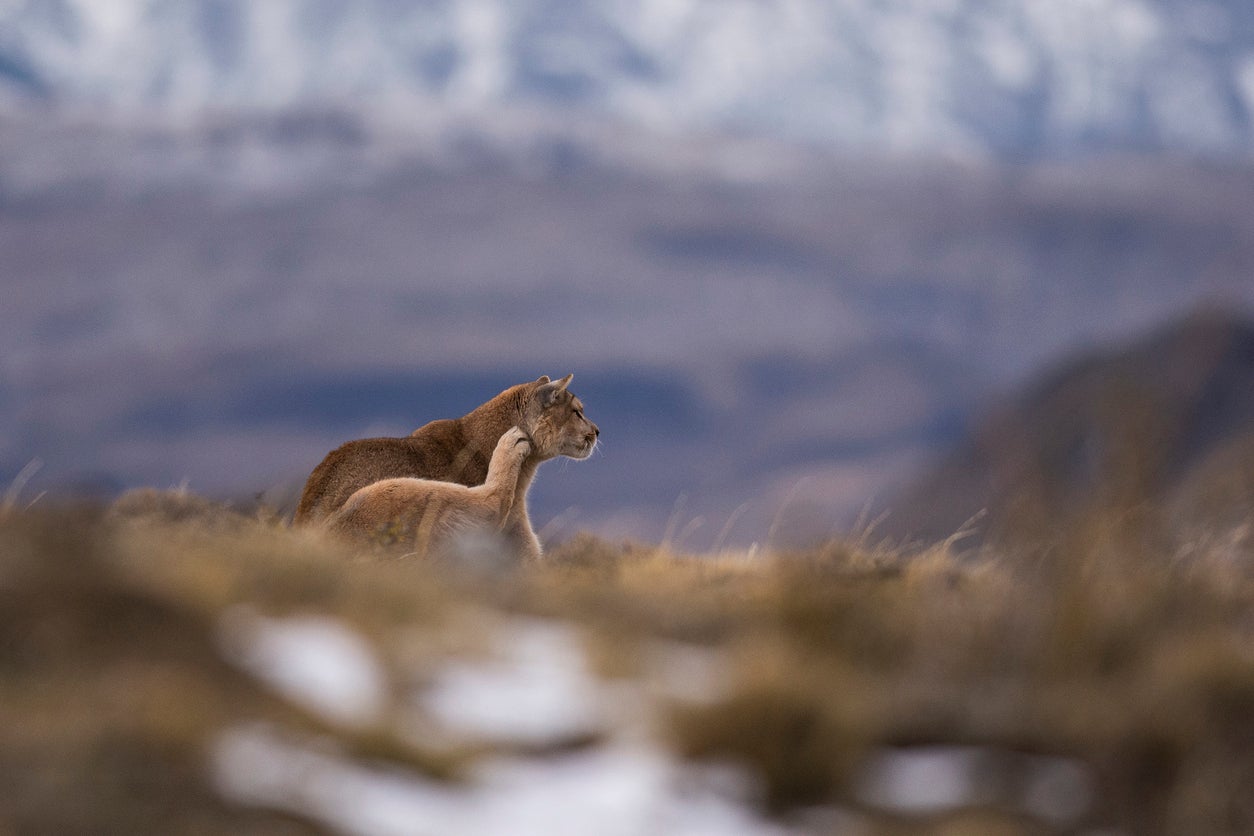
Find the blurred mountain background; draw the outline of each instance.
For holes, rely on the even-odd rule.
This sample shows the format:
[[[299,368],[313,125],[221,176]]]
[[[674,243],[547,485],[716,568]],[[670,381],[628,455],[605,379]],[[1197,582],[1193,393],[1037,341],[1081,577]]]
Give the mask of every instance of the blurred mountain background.
[[[534,516],[553,538],[581,529],[694,546],[814,540],[889,511],[889,529],[904,536],[946,537],[984,507],[991,532],[1030,484],[1037,520],[1084,499],[1112,456],[1132,464],[1128,497],[1210,508],[1207,485],[1243,478],[1223,463],[1251,444],[1250,312],[1254,309],[1254,9],[1243,3],[1154,0],[879,1],[416,2],[320,0],[0,0],[0,482],[55,497],[184,484],[211,495],[287,502],[325,452],[348,438],[405,433],[433,418],[461,414],[514,382],[567,372],[603,433],[604,451],[588,463],[546,466],[534,491]]]
[[[650,0],[640,3],[563,0],[404,2],[400,0],[279,0],[261,4],[238,0],[8,0],[1,9],[0,74],[9,100],[80,104],[110,110],[153,107],[187,116],[195,112],[368,106],[377,120],[432,128],[431,110],[481,114],[508,124],[532,107],[548,107],[673,133],[736,130],[855,148],[1025,156],[1119,149],[1243,152],[1249,145],[1254,94],[1254,9],[1236,0],[1023,0],[993,4],[977,0],[922,3],[905,0]]]

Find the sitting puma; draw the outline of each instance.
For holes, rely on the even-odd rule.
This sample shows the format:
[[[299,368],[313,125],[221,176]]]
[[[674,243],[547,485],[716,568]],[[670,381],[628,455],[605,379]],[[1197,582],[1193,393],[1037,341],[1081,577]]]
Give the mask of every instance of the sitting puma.
[[[561,455],[582,460],[592,453],[600,430],[584,417],[582,403],[568,390],[573,374],[556,382],[544,376],[535,381],[511,387],[461,418],[436,420],[418,429],[410,437],[366,439],[348,442],[327,455],[307,480],[294,520],[299,525],[325,520],[357,490],[379,480],[400,477],[412,477],[459,483],[468,487],[482,484],[487,478],[489,457],[502,435],[516,425],[529,435],[533,448],[521,466],[515,500],[503,530],[510,541],[527,544],[522,556],[538,557],[541,551],[527,512],[526,493],[540,462]]]
[[[326,529],[338,535],[383,545],[398,544],[421,555],[441,554],[465,544],[458,539],[500,534],[518,495],[520,469],[533,448],[527,434],[517,426],[503,434],[493,451],[485,483],[472,487],[450,482],[406,477],[381,480],[355,491],[326,521]],[[511,543],[507,538],[501,545],[515,550],[528,547],[528,543]]]

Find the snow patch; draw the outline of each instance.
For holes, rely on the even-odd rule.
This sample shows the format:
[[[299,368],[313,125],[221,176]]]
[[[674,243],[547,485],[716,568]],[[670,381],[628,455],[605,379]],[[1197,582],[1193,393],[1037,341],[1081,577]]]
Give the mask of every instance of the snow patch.
[[[295,740],[263,725],[236,727],[219,734],[210,751],[212,776],[219,795],[233,802],[303,814],[343,833],[376,836],[458,832],[451,826],[466,805],[461,791],[412,774],[366,768],[341,757],[330,746]]]
[[[506,20],[504,6],[490,0],[469,0],[454,5],[455,25],[461,51],[460,68],[455,76],[451,91],[455,97],[469,104],[482,106],[498,100],[506,90],[510,68],[507,63]]]
[[[991,800],[980,793],[976,773],[981,761],[979,750],[960,747],[934,747],[898,752],[883,752],[874,757],[865,768],[860,795],[868,804],[910,814],[933,813],[970,804],[983,803]]]
[[[1236,86],[1247,114],[1254,118],[1254,53],[1248,53],[1238,62],[1236,76]]]
[[[1027,754],[985,747],[939,745],[880,750],[868,759],[857,778],[855,790],[858,797],[869,806],[907,815],[933,815],[963,807],[995,804],[1013,807],[1058,826],[1073,824],[1087,812],[1094,798],[1094,779],[1089,769],[1079,760],[1053,756]]]
[[[671,133],[735,130],[844,147],[980,153],[1004,133],[1004,113],[1029,110],[1023,130],[1060,145],[1098,135],[1118,142],[1160,140],[1160,125],[1140,110],[1146,86],[1161,67],[1200,60],[1209,89],[1229,90],[1240,70],[1238,56],[1254,39],[1249,23],[1213,1],[1168,9],[1145,0],[1017,0],[1009,5],[959,0],[910,3],[875,0],[781,0],[767,5],[756,0],[592,0],[572,14],[557,14],[545,0],[475,0],[436,4],[369,4],[335,0],[269,0],[263,3],[220,3],[215,0],[32,0],[26,3],[0,2],[0,59],[13,54],[63,103],[172,113],[239,109],[282,110],[347,106],[373,113],[407,112],[429,127],[434,104],[460,114],[518,121],[517,129],[534,135],[564,124],[573,112],[594,120],[608,116]],[[1241,151],[1250,127],[1240,113],[1220,112],[1224,128],[1203,123],[1198,144]],[[1162,142],[1193,148],[1188,120],[1177,120]],[[585,92],[571,108],[570,82]],[[972,64],[988,71],[973,85]]]
[[[540,743],[593,731],[605,724],[607,705],[612,702],[612,694],[589,673],[580,639],[573,628],[537,619],[514,618],[503,622],[494,635],[493,654],[489,659],[452,661],[439,668],[429,686],[418,696],[418,706],[446,732],[456,737],[500,739]]]
[[[376,721],[386,704],[386,679],[384,671],[368,642],[337,620],[322,616],[303,616],[284,618],[265,617],[245,607],[237,607],[224,613],[218,628],[219,642],[226,657],[291,701],[315,712],[331,722],[349,726],[364,726]]]
[[[974,48],[999,85],[1008,90],[1022,92],[1028,91],[1039,69],[1039,62],[1021,37],[1003,20],[993,18],[978,24],[975,35]]]
[[[702,782],[699,770],[679,763],[652,747],[617,745],[550,759],[490,759],[474,770],[467,785],[443,784],[411,772],[368,767],[353,762],[323,743],[286,737],[265,725],[228,729],[215,740],[210,753],[212,775],[218,792],[229,801],[304,815],[343,833],[377,836],[456,833],[468,836],[594,834],[609,836],[648,836],[655,833],[763,836],[788,833],[788,829],[759,817],[736,793],[746,782]]]

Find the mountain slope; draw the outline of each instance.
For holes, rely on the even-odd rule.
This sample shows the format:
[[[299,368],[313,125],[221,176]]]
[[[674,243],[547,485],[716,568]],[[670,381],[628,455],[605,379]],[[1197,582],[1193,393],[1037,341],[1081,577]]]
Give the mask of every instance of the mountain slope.
[[[1135,520],[1166,522],[1159,510],[1173,511],[1171,522],[1182,530],[1222,523],[1225,530],[1247,518],[1254,503],[1248,472],[1254,438],[1254,324],[1212,312],[1187,318],[1126,347],[1082,356],[1047,374],[987,414],[954,452],[909,491],[894,511],[894,529],[925,538],[944,537],[984,510],[988,514],[978,527],[998,541],[1049,540],[1067,534],[1101,511]]]
[[[654,0],[642,4],[602,0],[473,0],[417,3],[335,0],[191,0],[174,4],[160,0],[33,0],[0,4],[0,102],[44,101],[97,108],[152,108],[165,113],[342,106],[386,112],[393,119],[422,121],[438,110],[512,115],[514,119],[589,113],[666,131],[748,131],[853,148],[1020,156],[1116,148],[1241,154],[1249,147],[1254,99],[1254,9],[1238,0],[1023,0],[994,4],[973,0],[932,3],[825,0]]]

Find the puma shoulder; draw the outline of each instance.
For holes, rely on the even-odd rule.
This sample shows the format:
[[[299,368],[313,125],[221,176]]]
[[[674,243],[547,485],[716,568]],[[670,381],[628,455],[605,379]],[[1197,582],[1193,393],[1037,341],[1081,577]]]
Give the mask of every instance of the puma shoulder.
[[[582,415],[582,404],[567,388],[573,376],[552,382],[547,376],[508,388],[461,418],[434,420],[405,437],[351,441],[330,452],[311,474],[304,487],[294,519],[295,524],[306,524],[327,518],[357,490],[375,481],[403,477],[432,479],[470,486],[481,484],[486,478],[491,452],[499,439],[511,426],[519,426],[536,442],[532,455],[538,461],[561,455],[582,458],[591,452],[598,429]]]

